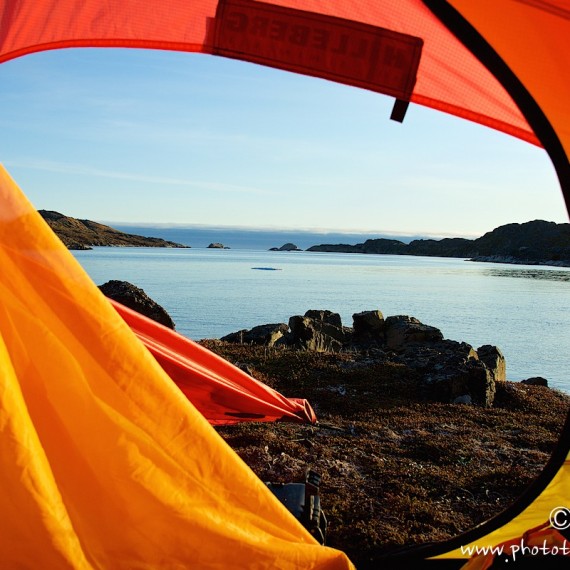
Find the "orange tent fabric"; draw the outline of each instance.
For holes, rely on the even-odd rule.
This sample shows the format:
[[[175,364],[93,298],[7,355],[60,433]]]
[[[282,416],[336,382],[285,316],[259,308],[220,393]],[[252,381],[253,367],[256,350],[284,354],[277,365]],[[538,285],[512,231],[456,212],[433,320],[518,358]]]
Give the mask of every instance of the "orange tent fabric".
[[[218,435],[178,389],[4,171],[0,169],[0,427],[0,568],[92,569],[229,568],[241,567],[351,569],[345,554],[319,545]]]
[[[543,114],[561,144],[561,148],[550,146],[548,150],[557,169],[568,209],[570,202],[570,115],[568,101],[570,58],[569,38],[570,34],[570,3],[566,0],[559,1],[521,0],[514,2],[495,2],[491,0],[472,1],[466,0],[454,0],[449,3],[456,8],[482,36],[505,62],[516,78],[527,91],[536,107],[528,110],[534,114]],[[549,133],[538,132],[539,126],[532,126],[544,141]],[[504,33],[504,21],[508,21],[509,33]]]
[[[304,399],[287,398],[253,378],[235,366],[196,343],[115,301],[110,300],[112,305],[153,355],[164,370],[198,410],[212,425],[232,424],[241,421],[290,421],[316,423],[317,418],[309,403]]]
[[[570,109],[568,105],[568,70],[570,66],[570,50],[567,45],[570,34],[570,5],[567,0],[550,1],[534,0],[521,0],[506,2],[455,0],[445,2],[425,1],[464,42],[482,58],[506,87],[524,112],[541,144],[546,148],[558,175],[566,203],[566,208],[570,209]]]

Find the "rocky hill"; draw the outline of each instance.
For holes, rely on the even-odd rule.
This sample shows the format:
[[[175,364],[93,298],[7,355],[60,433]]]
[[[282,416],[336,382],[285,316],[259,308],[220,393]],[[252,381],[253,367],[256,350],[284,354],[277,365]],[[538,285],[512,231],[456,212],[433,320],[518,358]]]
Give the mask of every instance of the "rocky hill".
[[[119,246],[142,247],[154,247],[187,248],[188,246],[157,238],[124,233],[111,227],[93,221],[69,217],[55,211],[39,210],[40,214],[56,234],[69,249],[78,250],[90,249],[94,246]]]
[[[520,224],[515,223],[501,226],[474,240],[462,238],[428,239],[413,240],[408,244],[394,239],[370,239],[356,245],[332,244],[317,245],[310,247],[308,251],[409,255],[464,258],[476,261],[489,261],[507,263],[570,266],[570,224],[559,224],[538,220]]]

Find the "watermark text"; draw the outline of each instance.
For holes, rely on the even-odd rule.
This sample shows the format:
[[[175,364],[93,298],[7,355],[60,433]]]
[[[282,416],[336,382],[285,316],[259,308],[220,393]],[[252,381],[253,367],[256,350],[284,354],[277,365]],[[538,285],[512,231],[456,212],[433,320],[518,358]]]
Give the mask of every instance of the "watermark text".
[[[561,555],[570,556],[570,543],[565,539],[561,545],[549,545],[545,539],[541,545],[527,545],[522,537],[518,544],[512,544],[506,548],[505,545],[491,546],[481,546],[475,545],[461,546],[461,551],[463,555],[468,555],[469,557],[482,555],[485,556],[491,555],[496,556],[509,556],[514,563],[518,557],[529,556],[557,556]]]

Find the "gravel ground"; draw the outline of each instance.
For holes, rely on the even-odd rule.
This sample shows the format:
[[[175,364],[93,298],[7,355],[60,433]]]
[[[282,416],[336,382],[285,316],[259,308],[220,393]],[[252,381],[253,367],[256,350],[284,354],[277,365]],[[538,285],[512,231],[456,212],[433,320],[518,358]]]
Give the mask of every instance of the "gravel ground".
[[[303,482],[309,468],[322,475],[321,501],[328,520],[327,544],[346,552],[356,565],[366,565],[400,547],[436,542],[450,538],[497,514],[514,501],[543,468],[555,446],[570,406],[570,397],[553,389],[510,382],[500,384],[493,408],[433,402],[420,399],[417,393],[417,377],[402,365],[376,362],[358,354],[311,353],[294,350],[237,345],[215,341],[202,341],[205,346],[236,364],[247,365],[253,376],[288,396],[306,398],[316,411],[319,421],[317,426],[282,423],[246,423],[218,428],[219,433],[263,481],[280,483]]]

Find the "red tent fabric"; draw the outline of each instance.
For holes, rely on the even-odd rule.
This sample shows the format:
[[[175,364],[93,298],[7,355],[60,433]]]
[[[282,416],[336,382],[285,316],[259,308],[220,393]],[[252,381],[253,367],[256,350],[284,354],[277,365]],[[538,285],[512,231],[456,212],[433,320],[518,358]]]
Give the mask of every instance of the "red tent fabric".
[[[504,88],[470,51],[440,22],[420,0],[392,0],[323,2],[319,0],[275,0],[271,2],[255,2],[251,0],[145,0],[124,0],[112,3],[112,8],[99,0],[22,0],[5,2],[1,13],[0,62],[38,51],[69,47],[135,47],[211,53],[248,61],[263,59],[263,64],[338,81],[341,73],[334,74],[331,67],[343,48],[343,34],[356,38],[345,46],[344,67],[360,69],[357,79],[344,77],[344,82],[395,95],[368,65],[370,59],[375,57],[369,33],[384,29],[411,38],[421,38],[423,46],[411,101],[481,123],[538,145],[538,140],[520,111]],[[311,62],[299,57],[294,51],[303,40],[309,49]],[[232,29],[246,33],[244,42],[233,42],[229,34]],[[305,15],[296,20],[300,9]]]
[[[253,378],[232,364],[191,340],[113,300],[109,299],[113,306],[184,394],[212,425],[232,424],[242,421],[290,421],[316,423],[317,418],[309,403],[305,399],[288,398]]]

